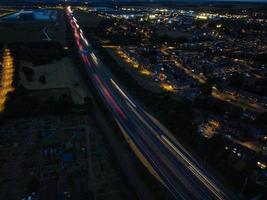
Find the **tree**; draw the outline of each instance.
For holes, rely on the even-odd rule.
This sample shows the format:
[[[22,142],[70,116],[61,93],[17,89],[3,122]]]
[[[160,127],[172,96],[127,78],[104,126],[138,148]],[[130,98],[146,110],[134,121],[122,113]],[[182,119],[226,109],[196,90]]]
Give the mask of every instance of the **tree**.
[[[259,114],[256,120],[257,122],[264,125],[265,124],[266,126],[267,122],[267,112],[265,112],[260,114]]]
[[[42,74],[39,78],[39,82],[41,82],[43,84],[47,83],[46,82],[46,77],[43,75]]]
[[[150,56],[149,59],[150,63],[155,64],[157,63],[157,60],[155,56]]]
[[[22,67],[22,72],[23,72],[25,76],[28,81],[32,81],[33,79],[34,74],[34,70],[31,68],[27,67],[23,66],[25,67]]]
[[[86,111],[91,111],[93,107],[93,103],[92,99],[88,96],[87,96],[85,97],[84,98],[84,102],[85,108],[88,110]]]
[[[205,83],[200,85],[201,94],[205,96],[210,96],[212,92],[212,84],[208,82]]]
[[[95,199],[94,194],[92,190],[88,190],[86,191],[84,196],[86,200],[94,200]]]
[[[237,73],[235,74],[233,74],[230,78],[230,80],[229,78],[230,84],[231,86],[240,89],[238,88],[242,87],[244,81],[243,76]]]
[[[35,177],[34,177],[28,182],[27,189],[28,187],[28,192],[31,193],[35,192],[36,193],[39,189],[40,185],[40,181]]]

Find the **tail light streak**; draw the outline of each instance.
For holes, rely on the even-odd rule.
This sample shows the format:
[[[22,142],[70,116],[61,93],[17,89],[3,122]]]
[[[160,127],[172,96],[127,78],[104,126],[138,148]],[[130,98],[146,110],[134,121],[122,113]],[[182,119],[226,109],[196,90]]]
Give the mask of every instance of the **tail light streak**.
[[[96,80],[99,84],[101,89],[102,89],[103,93],[103,95],[108,101],[108,103],[109,101],[111,105],[124,119],[128,119],[127,118],[125,114],[118,105],[115,101],[113,97],[111,95],[107,89],[103,84],[97,75],[94,75],[94,76]]]
[[[90,54],[95,64],[98,65],[98,61],[97,58],[93,52]]]
[[[113,79],[110,79],[111,82],[120,93],[132,106],[136,108],[136,106],[128,97],[116,83]]]

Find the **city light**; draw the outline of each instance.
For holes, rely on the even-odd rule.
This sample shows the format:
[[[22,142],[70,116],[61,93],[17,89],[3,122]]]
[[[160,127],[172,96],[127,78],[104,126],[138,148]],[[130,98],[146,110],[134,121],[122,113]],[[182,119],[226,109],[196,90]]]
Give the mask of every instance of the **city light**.
[[[141,71],[140,69],[140,73],[144,75],[148,75],[147,76],[151,75],[151,72],[150,71],[146,69],[142,69]]]
[[[152,14],[150,16],[149,14],[149,19],[155,19],[156,17],[156,15]]]
[[[139,67],[139,63],[137,62],[129,56],[123,51],[121,50],[117,50],[117,53],[121,58],[125,59],[123,60],[125,61],[131,65],[132,67],[137,69]]]
[[[8,93],[14,91],[14,89],[12,85],[13,79],[14,68],[13,63],[13,58],[11,57],[10,50],[7,48],[5,48],[3,54],[2,71],[0,75],[0,112],[3,112],[5,108],[5,101],[6,103]]]
[[[169,91],[173,91],[174,89],[172,85],[164,83],[160,84],[160,86],[161,88],[166,90]]]
[[[267,169],[266,168],[266,164],[263,163],[259,161],[257,162],[257,166],[263,170]]]
[[[198,15],[197,14],[196,19],[205,20],[209,19],[208,18],[208,16],[206,15]]]

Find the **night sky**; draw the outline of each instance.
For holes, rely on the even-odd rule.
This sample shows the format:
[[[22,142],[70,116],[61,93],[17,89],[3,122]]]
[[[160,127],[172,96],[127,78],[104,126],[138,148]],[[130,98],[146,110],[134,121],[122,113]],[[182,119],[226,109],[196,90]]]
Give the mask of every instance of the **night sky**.
[[[145,2],[143,1],[152,2],[154,1],[159,2],[159,1],[162,2],[167,1],[178,2],[180,1],[185,2],[186,0],[67,0],[70,2],[84,2],[89,1],[99,2],[103,1],[108,2],[106,1],[117,2]],[[229,2],[234,1],[253,2],[267,2],[267,0],[187,0],[189,2],[203,2],[207,1],[211,2],[214,1],[214,2],[218,1],[222,1]],[[0,2],[34,2],[54,2],[63,1],[61,0],[0,0]]]

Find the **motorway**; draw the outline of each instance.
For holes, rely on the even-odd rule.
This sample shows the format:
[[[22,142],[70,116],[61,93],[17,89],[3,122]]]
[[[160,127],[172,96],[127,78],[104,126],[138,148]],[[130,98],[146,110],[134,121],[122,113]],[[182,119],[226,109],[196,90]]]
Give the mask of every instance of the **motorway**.
[[[222,199],[237,199],[230,193],[217,181],[185,150],[157,120],[148,114],[136,100],[132,98],[118,82],[107,68],[106,68],[95,54],[94,50],[87,40],[74,15],[70,7],[66,7],[66,11],[75,39],[80,56],[84,64],[88,77],[100,95],[103,102],[109,110],[123,132],[126,133],[131,142],[136,146],[155,173],[155,175],[169,191],[172,195],[174,199],[199,199],[203,200]]]

